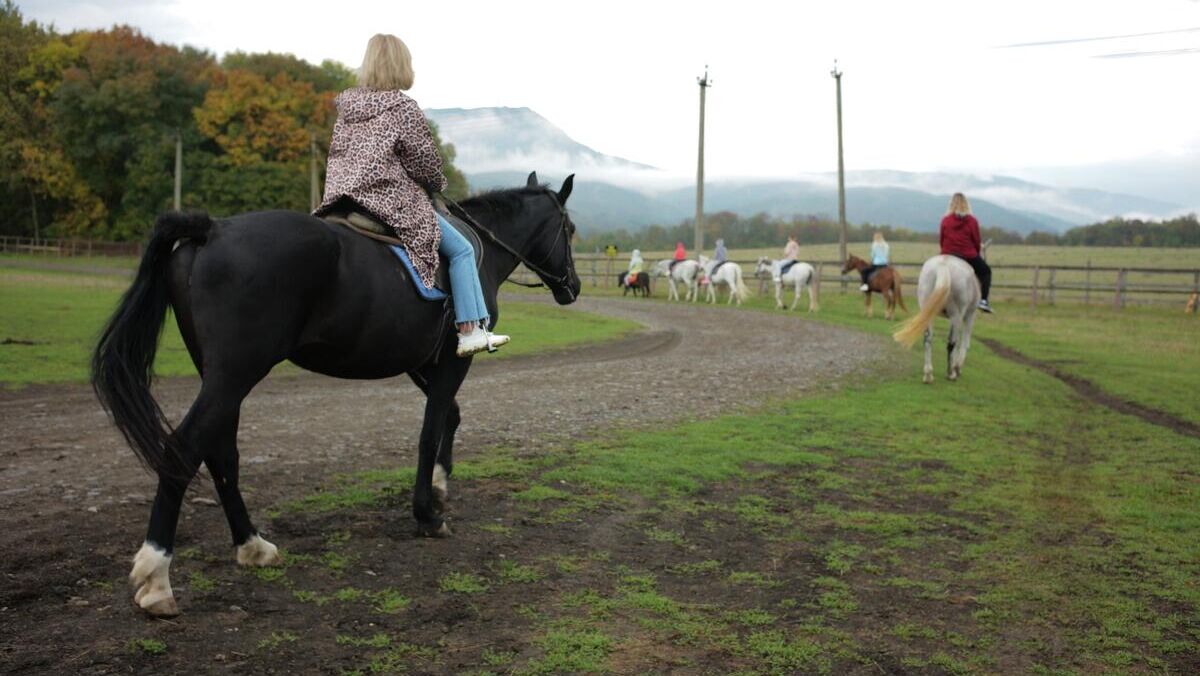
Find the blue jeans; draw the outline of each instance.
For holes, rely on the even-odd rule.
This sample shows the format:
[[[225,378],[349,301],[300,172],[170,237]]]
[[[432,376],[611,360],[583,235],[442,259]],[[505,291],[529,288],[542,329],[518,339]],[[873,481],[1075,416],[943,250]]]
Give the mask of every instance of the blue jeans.
[[[466,238],[445,220],[441,214],[435,212],[441,232],[439,252],[449,259],[450,289],[453,299],[456,323],[480,321],[485,329],[489,317],[476,267],[473,248]]]

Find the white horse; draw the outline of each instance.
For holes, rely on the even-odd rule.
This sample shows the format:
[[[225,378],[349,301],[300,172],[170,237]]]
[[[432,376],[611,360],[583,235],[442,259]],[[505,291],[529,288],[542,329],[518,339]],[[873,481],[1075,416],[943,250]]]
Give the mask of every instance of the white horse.
[[[799,302],[803,289],[807,287],[809,299],[808,312],[815,312],[819,310],[819,304],[816,287],[816,272],[813,266],[807,263],[797,262],[785,274],[781,274],[783,261],[760,257],[757,262],[755,275],[760,276],[769,273],[774,281],[776,305],[777,309],[783,309],[784,305],[782,295],[784,283],[794,286],[794,299],[789,309],[794,310]]]
[[[669,286],[669,299],[680,300],[676,284],[683,284],[687,289],[686,301],[695,302],[698,295],[698,286],[700,267],[699,261],[691,260],[684,260],[679,262],[672,268],[672,259],[665,259],[658,262],[653,269],[653,275],[667,278]]]
[[[933,320],[939,314],[948,317],[950,324],[947,346],[947,376],[950,381],[958,380],[968,350],[977,306],[981,296],[979,284],[972,268],[963,260],[950,255],[938,255],[927,260],[922,267],[917,290],[920,312],[904,323],[893,334],[896,341],[910,347],[923,332],[925,355],[923,383],[933,382],[932,352]]]
[[[702,256],[700,264],[704,274],[709,280],[707,287],[707,299],[710,304],[714,304],[717,300],[716,285],[725,284],[729,289],[729,295],[728,304],[732,304],[735,300],[739,306],[749,297],[749,290],[743,282],[743,273],[740,265],[733,262],[727,262],[719,268],[714,276],[712,272],[716,262]]]

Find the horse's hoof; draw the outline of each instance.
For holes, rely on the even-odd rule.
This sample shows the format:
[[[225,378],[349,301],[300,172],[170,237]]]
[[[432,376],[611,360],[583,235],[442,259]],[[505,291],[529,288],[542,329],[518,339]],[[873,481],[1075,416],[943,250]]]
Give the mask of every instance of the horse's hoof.
[[[925,374],[923,377],[923,383],[926,384],[932,384],[934,381],[932,374]]]
[[[163,618],[170,618],[180,615],[176,602],[173,597],[168,597],[159,600],[147,606],[142,606],[142,609],[148,614],[154,617]]]
[[[438,523],[424,524],[418,524],[417,531],[418,537],[441,538],[446,538],[452,535],[448,522],[440,519]]]
[[[261,567],[282,565],[283,561],[275,545],[267,541],[256,534],[252,536],[243,544],[237,547],[237,564],[244,566],[256,566]]]

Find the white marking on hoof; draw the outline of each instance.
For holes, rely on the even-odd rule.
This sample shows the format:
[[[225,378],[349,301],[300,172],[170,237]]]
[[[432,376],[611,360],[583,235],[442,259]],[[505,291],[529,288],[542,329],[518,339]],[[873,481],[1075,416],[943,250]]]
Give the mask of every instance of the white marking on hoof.
[[[440,493],[442,500],[445,500],[448,495],[448,475],[441,463],[436,463],[432,473],[432,486],[434,490]]]
[[[244,566],[270,566],[282,564],[282,560],[275,545],[255,534],[250,537],[245,543],[236,547],[237,564]]]
[[[170,617],[179,614],[173,595],[169,580],[169,569],[172,557],[164,550],[146,541],[134,557],[130,580],[135,589],[134,601],[144,610],[153,616]]]

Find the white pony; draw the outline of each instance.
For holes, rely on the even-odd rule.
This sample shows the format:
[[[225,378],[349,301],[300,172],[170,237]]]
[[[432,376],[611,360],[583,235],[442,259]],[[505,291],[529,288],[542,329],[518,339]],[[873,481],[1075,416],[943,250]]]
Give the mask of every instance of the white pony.
[[[808,312],[815,312],[819,310],[819,304],[816,288],[816,273],[814,267],[808,263],[798,262],[791,266],[786,274],[779,274],[782,267],[783,261],[760,257],[757,262],[755,276],[770,274],[774,281],[776,305],[777,309],[783,309],[784,305],[782,297],[784,283],[794,286],[794,299],[789,309],[794,310],[799,302],[803,288],[807,288],[809,297]]]
[[[697,284],[699,280],[700,264],[694,260],[684,260],[677,263],[672,270],[671,265],[672,259],[665,259],[658,262],[653,269],[654,276],[666,277],[669,285],[669,299],[680,300],[676,284],[683,284],[687,289],[686,301],[695,302],[698,295]]]
[[[922,267],[917,290],[920,312],[901,325],[893,334],[896,341],[910,347],[923,332],[925,352],[923,380],[927,384],[933,382],[932,351],[932,322],[938,314],[948,317],[950,324],[947,346],[947,378],[952,381],[958,378],[968,350],[977,306],[981,296],[979,284],[972,268],[963,260],[950,255],[938,255],[927,260]]]
[[[725,284],[729,289],[729,295],[728,304],[732,304],[735,299],[739,306],[749,297],[749,290],[743,282],[743,273],[740,265],[734,262],[727,262],[718,269],[715,278],[712,272],[716,261],[712,261],[701,255],[700,264],[702,269],[709,282],[707,286],[707,300],[711,305],[717,301],[716,285]]]

